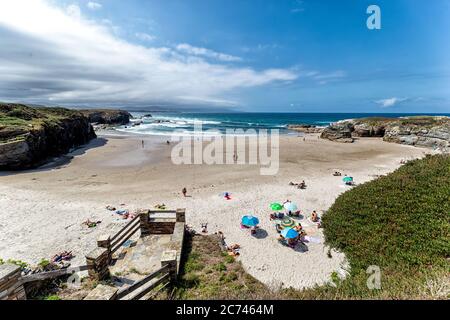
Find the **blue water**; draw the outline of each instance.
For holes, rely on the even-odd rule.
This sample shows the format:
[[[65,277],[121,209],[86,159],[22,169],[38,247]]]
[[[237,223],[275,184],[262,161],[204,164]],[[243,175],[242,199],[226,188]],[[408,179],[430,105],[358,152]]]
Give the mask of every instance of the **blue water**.
[[[201,122],[203,131],[208,130],[223,134],[228,129],[241,129],[245,130],[252,129],[277,129],[283,134],[295,134],[286,128],[288,124],[309,124],[319,126],[326,126],[332,123],[340,120],[370,117],[388,117],[393,118],[412,115],[414,114],[397,113],[330,113],[187,113],[165,112],[151,112],[152,118],[141,118],[149,112],[134,112],[135,121],[142,122],[142,124],[137,126],[123,126],[117,130],[130,133],[154,135],[168,135],[176,133],[178,135],[192,135],[195,122]],[[439,114],[449,116],[450,114]],[[431,114],[420,114],[423,115],[433,115]]]

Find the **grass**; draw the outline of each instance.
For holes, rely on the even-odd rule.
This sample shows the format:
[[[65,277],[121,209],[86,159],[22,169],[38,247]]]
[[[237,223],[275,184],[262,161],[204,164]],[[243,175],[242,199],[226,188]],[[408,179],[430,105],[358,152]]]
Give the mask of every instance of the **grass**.
[[[431,116],[411,116],[407,117],[401,118],[377,117],[373,117],[363,118],[357,119],[357,122],[362,123],[366,123],[373,126],[380,126],[390,124],[390,125],[395,124],[401,125],[416,126],[427,128],[448,123],[449,123],[449,120],[445,118],[443,119],[437,117]]]
[[[187,236],[182,268],[183,272],[175,286],[168,296],[160,296],[161,299],[198,299],[202,300],[215,299],[260,299],[269,298],[271,294],[263,284],[246,273],[241,264],[232,257],[227,254],[222,252],[219,245],[219,239],[214,236]]]
[[[7,142],[22,139],[26,133],[33,129],[38,129],[42,127],[45,127],[49,129],[57,127],[61,125],[62,121],[69,118],[82,115],[77,111],[61,108],[30,107],[26,105],[18,104],[12,104],[0,103],[0,142]]]

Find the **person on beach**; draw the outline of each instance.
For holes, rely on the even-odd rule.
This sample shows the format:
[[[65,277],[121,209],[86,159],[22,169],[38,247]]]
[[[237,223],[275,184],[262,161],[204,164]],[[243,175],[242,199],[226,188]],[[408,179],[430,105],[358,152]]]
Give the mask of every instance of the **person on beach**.
[[[185,187],[182,189],[182,193],[184,197],[187,197],[187,189]]]
[[[145,144],[144,140],[143,139],[141,142],[142,146],[143,149]]]
[[[306,189],[306,184],[304,180],[298,185],[299,190],[300,189]]]
[[[238,159],[238,156],[236,152],[235,151],[233,157],[234,163],[237,163]]]
[[[311,219],[313,222],[318,222],[319,220],[319,218],[317,213],[315,210],[312,212]]]

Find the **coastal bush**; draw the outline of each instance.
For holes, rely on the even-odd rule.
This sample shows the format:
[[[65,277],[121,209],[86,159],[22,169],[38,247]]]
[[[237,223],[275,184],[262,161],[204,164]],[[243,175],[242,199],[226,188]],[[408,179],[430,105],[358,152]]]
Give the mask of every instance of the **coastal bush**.
[[[327,290],[338,291],[351,297],[381,297],[399,298],[420,295],[419,291],[430,278],[443,278],[449,267],[450,243],[450,155],[436,155],[409,162],[391,174],[361,185],[341,195],[323,217],[323,224],[326,243],[345,253],[351,265],[350,276],[340,284],[340,288]],[[366,283],[368,276],[366,272],[369,266],[377,266],[381,269],[382,288],[378,290],[369,290]]]

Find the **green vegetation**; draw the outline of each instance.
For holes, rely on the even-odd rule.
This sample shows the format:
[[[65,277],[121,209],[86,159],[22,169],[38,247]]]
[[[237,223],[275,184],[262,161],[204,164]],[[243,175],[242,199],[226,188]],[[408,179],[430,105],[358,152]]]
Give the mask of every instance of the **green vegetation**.
[[[38,264],[38,265],[41,269],[45,269],[46,267],[50,265],[50,261],[46,259],[41,259],[41,260]]]
[[[22,268],[23,269],[28,267],[29,265],[29,264],[20,260],[8,259],[6,262],[10,264],[13,264],[18,266]]]
[[[158,299],[165,299],[169,298],[180,299],[259,299],[270,298],[270,293],[264,285],[246,273],[241,264],[227,254],[221,251],[219,244],[219,239],[215,236],[189,236],[186,242],[186,246],[183,269],[184,271],[171,293],[170,297],[164,296],[159,296]]]
[[[12,141],[17,140],[24,139],[24,135],[31,130],[43,127],[51,128],[60,126],[63,120],[75,116],[80,116],[81,114],[77,111],[61,108],[30,107],[22,104],[10,104],[0,103],[0,142]]]
[[[444,124],[449,122],[448,118],[437,117],[433,116],[411,116],[407,117],[399,118],[377,117],[372,117],[357,119],[357,123],[365,123],[372,126],[381,126],[389,124],[390,125],[407,125],[418,126],[422,127],[427,128]]]

